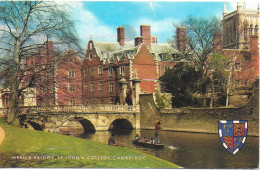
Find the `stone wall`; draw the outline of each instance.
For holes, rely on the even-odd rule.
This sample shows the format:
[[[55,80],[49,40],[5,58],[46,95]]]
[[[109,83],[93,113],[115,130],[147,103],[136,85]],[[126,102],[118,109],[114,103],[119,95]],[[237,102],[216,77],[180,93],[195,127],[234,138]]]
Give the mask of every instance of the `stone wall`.
[[[154,129],[154,125],[155,119],[154,113],[161,122],[162,127],[166,130],[180,131],[191,132],[214,133],[218,133],[218,120],[248,120],[248,135],[259,136],[259,100],[259,95],[258,88],[254,88],[252,97],[245,106],[237,108],[181,108],[167,109],[161,110],[157,108],[154,102],[153,94],[144,94],[140,95],[140,100],[141,118],[140,116],[141,129]],[[150,107],[149,102],[153,110],[153,112]]]

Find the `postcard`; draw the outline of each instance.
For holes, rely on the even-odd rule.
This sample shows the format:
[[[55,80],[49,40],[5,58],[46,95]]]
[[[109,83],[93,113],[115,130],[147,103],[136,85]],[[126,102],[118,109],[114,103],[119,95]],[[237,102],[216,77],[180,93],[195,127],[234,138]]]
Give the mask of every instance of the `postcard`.
[[[259,168],[259,7],[259,2],[253,1],[240,2],[232,1],[63,1],[0,1],[0,168],[133,168],[137,169],[152,168],[173,169],[177,168],[194,169],[252,169]]]

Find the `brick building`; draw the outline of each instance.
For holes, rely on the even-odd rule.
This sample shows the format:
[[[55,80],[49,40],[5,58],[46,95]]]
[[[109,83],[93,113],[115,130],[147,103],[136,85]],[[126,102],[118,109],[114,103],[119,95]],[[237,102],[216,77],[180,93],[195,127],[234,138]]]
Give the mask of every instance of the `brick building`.
[[[140,36],[135,38],[134,43],[130,42],[125,42],[124,33],[124,27],[119,27],[117,30],[117,42],[96,42],[92,40],[89,41],[87,47],[86,55],[83,62],[82,69],[83,91],[83,103],[93,103],[98,104],[102,103],[117,104],[124,104],[126,103],[130,105],[139,103],[139,93],[152,93],[157,90],[160,91],[158,79],[164,73],[166,68],[174,66],[178,62],[183,62],[185,61],[180,61],[181,57],[179,50],[175,49],[169,44],[157,44],[157,37],[150,35],[151,27],[148,25],[140,25]]]
[[[234,80],[237,85],[247,85],[254,81],[255,79],[259,77],[259,44],[258,40],[259,32],[259,14],[260,12],[259,5],[257,10],[250,10],[243,7],[239,1],[237,4],[237,10],[233,11],[234,12],[227,13],[226,8],[224,3],[223,14],[223,40],[222,47],[223,48],[219,47],[222,51],[230,60],[230,67],[232,66],[234,69],[232,76]],[[221,36],[217,37],[221,39]],[[222,41],[220,39],[216,41]]]
[[[151,27],[148,25],[140,25],[140,36],[136,37],[133,42],[125,42],[125,31],[124,27],[118,27],[117,32],[117,42],[97,42],[89,39],[86,52],[84,59],[79,58],[76,53],[71,50],[60,56],[54,56],[54,49],[52,41],[48,41],[34,53],[31,54],[24,63],[26,67],[31,67],[44,70],[35,76],[36,81],[33,87],[24,90],[21,99],[21,105],[77,105],[90,103],[97,104],[125,104],[134,105],[139,103],[139,94],[144,93],[153,93],[160,90],[160,84],[157,79],[164,74],[166,68],[173,67],[179,62],[189,62],[182,59],[182,53],[185,49],[186,31],[183,27],[177,28],[177,36],[176,49],[169,44],[157,44],[157,37],[151,35]],[[214,39],[214,48],[216,50],[229,58],[229,65],[226,70],[230,72],[231,80],[231,85],[235,90],[230,94],[231,102],[240,104],[237,101],[247,100],[250,95],[250,86],[259,76],[259,47],[258,43],[259,27],[259,10],[247,10],[238,2],[237,10],[228,14],[224,5],[223,11],[223,34],[216,35]],[[2,89],[0,93],[0,107],[6,107],[9,103],[9,96],[8,89]]]
[[[74,51],[70,50],[69,50],[63,55],[62,59],[60,59],[56,62],[55,69],[56,69],[55,74],[55,97],[56,105],[78,105],[82,104],[82,87],[81,68],[82,62],[81,60]]]
[[[20,106],[40,106],[63,105],[77,105],[82,104],[82,89],[81,68],[82,62],[75,52],[69,50],[64,54],[54,56],[54,45],[52,41],[48,41],[39,47],[31,53],[24,59],[22,67],[25,67],[27,71],[21,84],[25,85],[29,82],[31,82],[31,87],[26,89],[22,91],[20,102]],[[8,89],[3,89],[3,87],[0,91],[0,107],[8,107],[10,98],[9,91]]]
[[[229,61],[226,71],[229,72],[230,79],[230,83],[231,91],[229,95],[230,99],[230,104],[236,106],[240,106],[246,103],[246,102],[251,95],[251,87],[252,83],[256,81],[259,77],[259,12],[259,6],[257,10],[249,10],[242,6],[239,1],[237,4],[237,10],[227,13],[226,8],[224,3],[223,12],[223,34],[217,34],[214,38],[214,46],[215,50],[227,57]]]

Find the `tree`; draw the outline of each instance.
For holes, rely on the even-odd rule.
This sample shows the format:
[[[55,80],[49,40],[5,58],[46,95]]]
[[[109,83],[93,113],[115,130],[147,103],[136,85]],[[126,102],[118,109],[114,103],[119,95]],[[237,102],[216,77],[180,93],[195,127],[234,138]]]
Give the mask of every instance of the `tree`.
[[[198,90],[200,86],[199,80],[200,80],[202,73],[203,72],[197,71],[195,67],[189,64],[184,62],[179,62],[181,63],[176,64],[174,68],[167,69],[164,74],[159,79],[162,83],[162,88],[165,92],[170,93],[172,93],[173,97],[172,99],[172,103],[174,107],[179,107],[188,106],[196,104],[195,97],[196,99],[196,93]]]
[[[210,107],[214,107],[213,106],[216,101],[216,104],[221,105],[225,105],[227,85],[228,83],[228,74],[230,74],[226,71],[228,64],[228,58],[220,54],[215,52],[208,60],[207,62],[207,66],[209,69],[208,75],[210,78],[211,90],[211,94]]]
[[[54,61],[56,60],[49,61],[48,58],[44,60],[48,62],[38,62],[36,67],[27,67],[23,65],[30,56],[35,55],[33,52],[38,49],[40,44],[51,39],[57,44],[61,44],[63,49],[70,46],[79,47],[75,29],[73,23],[68,14],[68,11],[63,7],[52,2],[51,3],[39,1],[5,1],[0,3],[0,56],[1,68],[0,77],[5,87],[10,90],[10,103],[6,121],[10,124],[18,124],[19,109],[18,108],[21,96],[23,90],[33,86],[37,77],[43,72],[50,71]],[[53,56],[47,51],[48,56]]]
[[[211,54],[213,53],[214,49],[213,47],[214,35],[218,33],[222,33],[222,26],[221,22],[218,18],[214,17],[200,17],[200,18],[193,16],[188,16],[185,20],[181,21],[179,25],[186,28],[186,49],[185,54],[188,55],[192,54],[192,58],[195,63],[197,63],[198,66],[203,67],[205,66],[205,63]]]
[[[186,36],[185,41],[186,47],[185,51],[182,52],[183,58],[185,58],[195,63],[196,69],[203,73],[201,77],[199,82],[200,86],[198,90],[198,94],[199,93],[203,96],[204,100],[203,105],[206,106],[207,94],[207,89],[210,88],[211,84],[209,78],[209,72],[208,74],[209,69],[207,65],[208,58],[213,54],[214,50],[213,45],[214,39],[214,35],[222,32],[222,26],[221,22],[218,18],[214,17],[204,17],[188,16],[188,17],[178,24],[174,24],[175,27],[181,26],[186,28]],[[176,37],[173,38],[176,39]],[[220,43],[222,42],[217,42]]]

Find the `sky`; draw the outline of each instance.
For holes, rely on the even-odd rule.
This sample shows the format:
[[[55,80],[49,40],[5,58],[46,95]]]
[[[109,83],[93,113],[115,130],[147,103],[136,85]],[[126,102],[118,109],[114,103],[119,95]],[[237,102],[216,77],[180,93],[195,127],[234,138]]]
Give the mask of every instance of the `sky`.
[[[151,34],[158,36],[158,43],[164,43],[172,37],[174,29],[173,23],[178,23],[183,20],[189,15],[201,17],[216,16],[222,20],[223,1],[164,1],[96,1],[69,1],[72,8],[72,15],[75,22],[76,29],[84,47],[86,47],[88,41],[91,39],[95,41],[116,42],[117,40],[117,28],[120,26],[125,26],[127,41],[133,41],[133,37],[140,36],[140,25],[151,25]],[[237,5],[237,1],[225,1],[227,12],[231,12],[235,10]],[[246,7],[248,9],[257,9],[258,5],[258,1],[250,1],[242,2]]]

